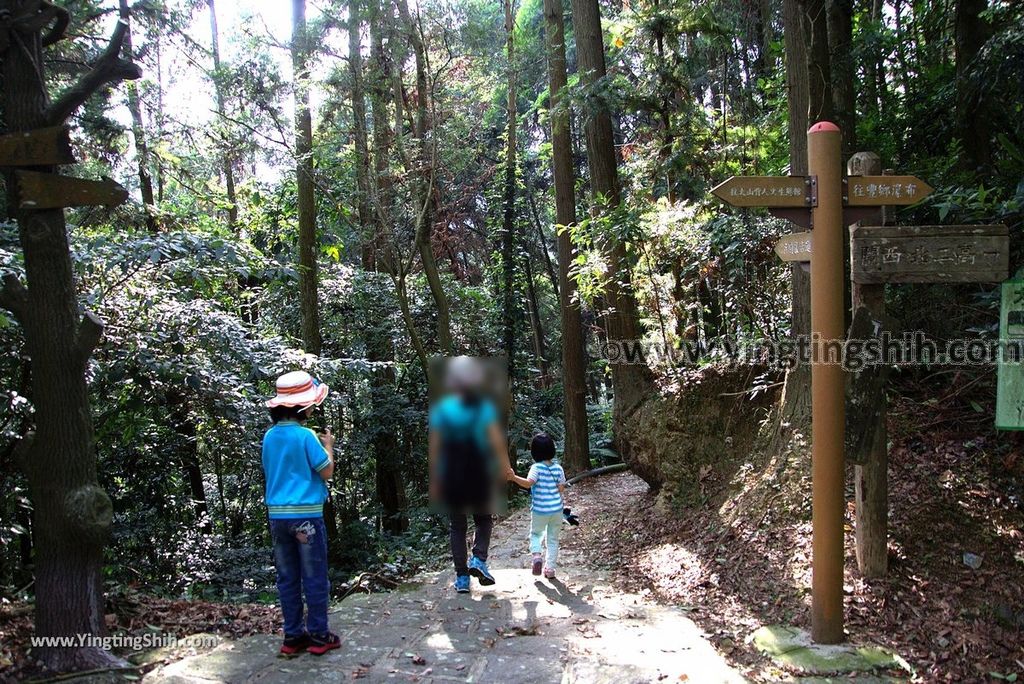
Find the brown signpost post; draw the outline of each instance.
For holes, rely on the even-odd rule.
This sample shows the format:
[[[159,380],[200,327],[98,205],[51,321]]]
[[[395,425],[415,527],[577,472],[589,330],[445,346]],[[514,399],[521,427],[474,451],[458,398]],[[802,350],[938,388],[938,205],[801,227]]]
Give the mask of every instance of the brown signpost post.
[[[733,206],[742,207],[812,207],[815,201],[813,183],[811,178],[800,176],[783,176],[741,177],[733,176],[712,189],[712,193]]]

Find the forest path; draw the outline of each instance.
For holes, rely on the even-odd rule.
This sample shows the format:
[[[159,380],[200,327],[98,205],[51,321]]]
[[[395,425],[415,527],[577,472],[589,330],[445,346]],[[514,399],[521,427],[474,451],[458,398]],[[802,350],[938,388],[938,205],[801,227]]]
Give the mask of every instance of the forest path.
[[[621,684],[636,682],[740,682],[744,679],[729,667],[683,610],[654,604],[636,595],[625,594],[612,587],[595,551],[572,543],[573,529],[564,529],[559,579],[549,580],[531,575],[526,540],[530,512],[521,509],[495,527],[489,563],[498,582],[492,587],[480,587],[474,579],[472,594],[459,596],[451,587],[451,571],[424,575],[410,591],[349,597],[331,611],[331,626],[342,638],[342,648],[319,658],[308,654],[291,659],[276,658],[279,636],[257,635],[226,643],[210,652],[178,661],[148,674],[144,681],[154,684],[229,682],[287,683],[364,681],[369,682],[497,682],[503,684],[574,682]],[[572,498],[573,508],[587,524],[587,493]]]

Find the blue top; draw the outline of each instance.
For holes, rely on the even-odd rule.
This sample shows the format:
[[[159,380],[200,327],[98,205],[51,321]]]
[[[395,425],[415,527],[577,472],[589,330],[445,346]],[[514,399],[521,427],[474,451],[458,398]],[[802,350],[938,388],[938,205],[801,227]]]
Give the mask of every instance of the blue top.
[[[487,432],[489,427],[498,420],[497,410],[490,400],[482,398],[477,402],[467,404],[460,395],[450,394],[431,406],[428,424],[430,429],[438,431],[443,439],[466,439],[472,436],[476,438],[479,449],[484,453],[488,453],[492,450]]]
[[[561,466],[553,461],[536,462],[532,465],[526,478],[534,483],[531,489],[531,509],[533,513],[543,515],[562,513],[563,509],[563,500],[558,488],[558,484],[564,484],[566,480],[564,472]]]
[[[294,421],[281,421],[269,429],[264,436],[262,451],[262,464],[266,479],[265,501],[271,519],[289,519],[322,517],[323,505],[327,497],[327,487],[319,472],[331,463],[330,457],[313,431]]]

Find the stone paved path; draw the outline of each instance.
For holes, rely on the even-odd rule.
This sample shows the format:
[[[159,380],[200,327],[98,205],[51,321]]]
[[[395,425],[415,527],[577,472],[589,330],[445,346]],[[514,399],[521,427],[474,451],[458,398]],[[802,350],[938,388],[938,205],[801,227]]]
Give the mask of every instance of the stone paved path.
[[[601,571],[589,568],[569,550],[562,554],[560,577],[553,581],[531,576],[526,546],[527,512],[520,511],[496,527],[489,561],[498,583],[485,589],[474,581],[472,595],[458,595],[450,587],[451,573],[426,575],[412,591],[350,597],[333,609],[330,622],[343,641],[342,648],[319,658],[308,654],[289,659],[276,658],[279,636],[254,636],[220,645],[213,651],[181,660],[147,674],[146,684],[228,683],[301,684],[308,682],[491,682],[510,684],[571,682],[629,684],[635,682],[742,682],[682,610],[654,605],[636,596],[616,592]]]

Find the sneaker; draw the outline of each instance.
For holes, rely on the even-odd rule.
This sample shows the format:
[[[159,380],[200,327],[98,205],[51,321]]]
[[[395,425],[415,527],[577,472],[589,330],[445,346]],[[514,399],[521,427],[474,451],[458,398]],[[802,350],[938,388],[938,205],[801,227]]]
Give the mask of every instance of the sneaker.
[[[534,554],[532,561],[532,574],[535,576],[540,576],[542,572],[542,566],[543,562],[542,558],[540,554]]]
[[[547,567],[543,567],[543,573],[544,577],[550,579],[554,579],[556,575],[554,569]]]
[[[469,575],[458,575],[453,585],[457,593],[470,593],[470,579]]]
[[[280,653],[287,656],[299,654],[307,649],[310,644],[310,638],[307,632],[297,636],[286,636],[280,649]]]
[[[477,578],[481,585],[486,586],[494,585],[496,581],[486,565],[486,562],[474,556],[469,562],[468,567],[470,574]]]
[[[309,635],[310,644],[306,650],[310,653],[316,655],[322,655],[331,650],[340,648],[340,637],[332,632],[328,632],[320,635]]]

